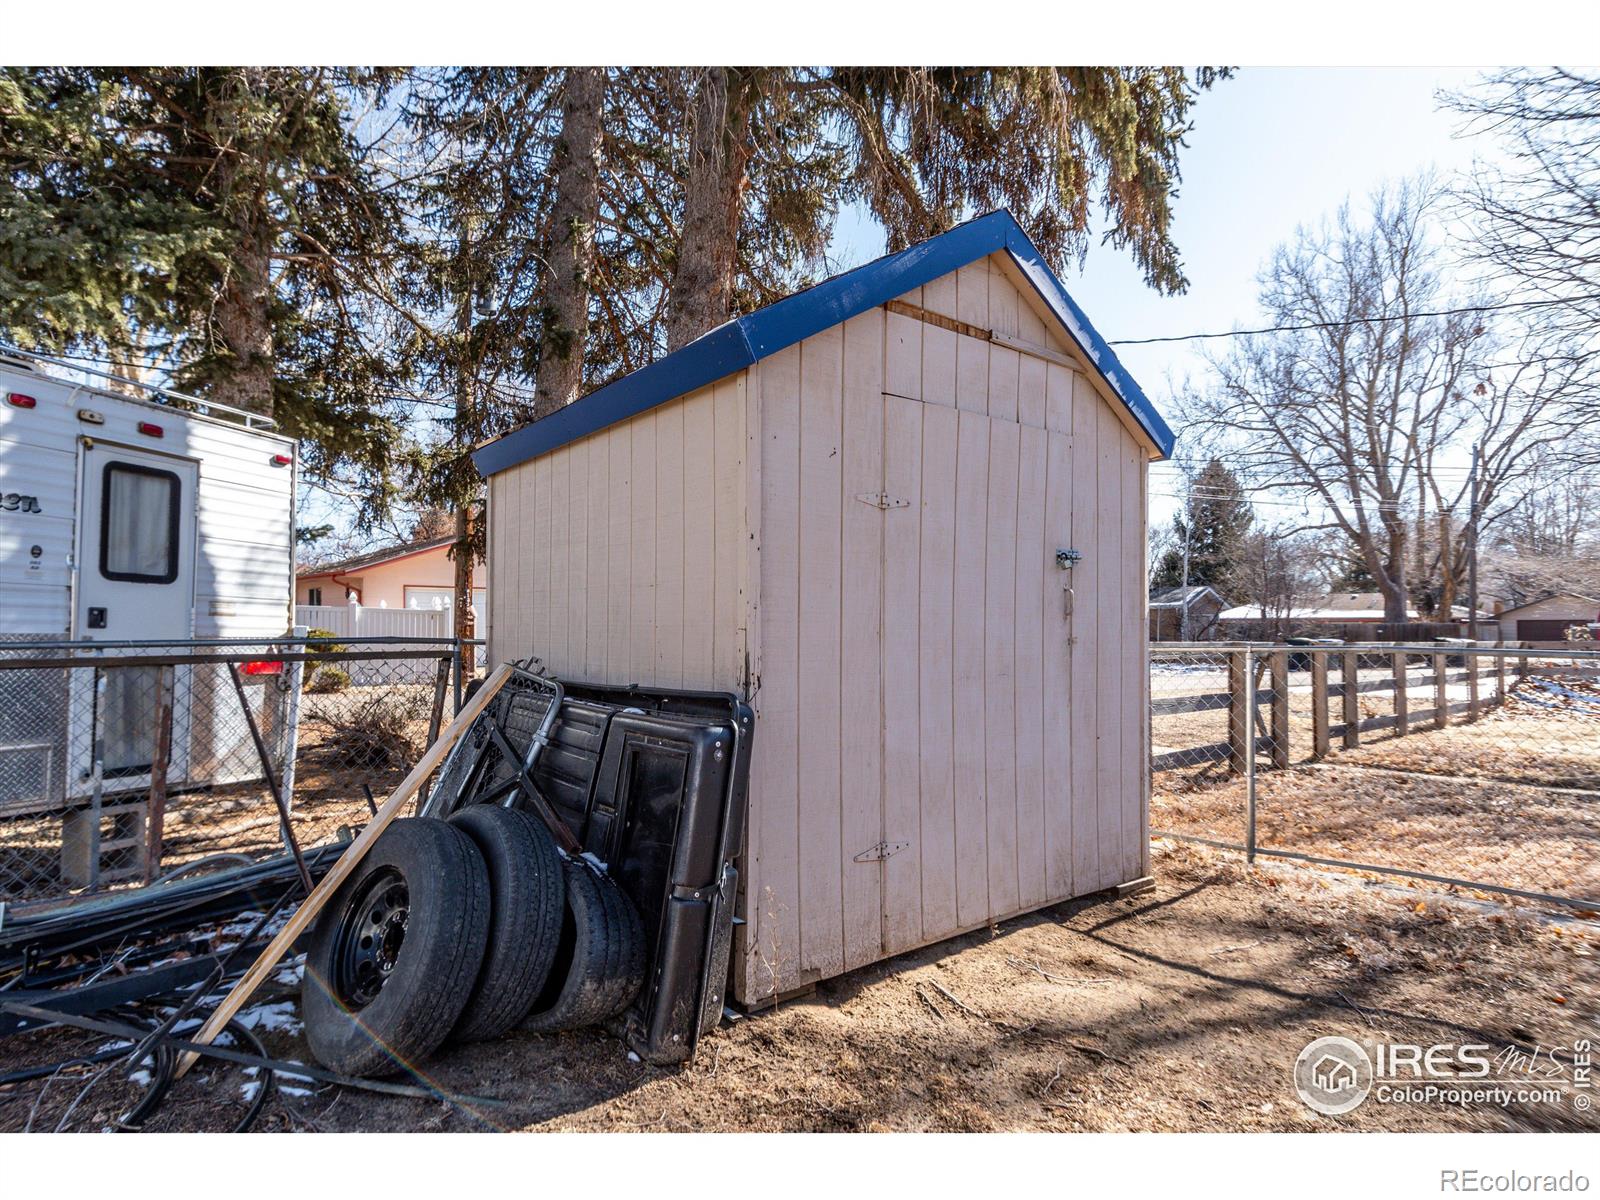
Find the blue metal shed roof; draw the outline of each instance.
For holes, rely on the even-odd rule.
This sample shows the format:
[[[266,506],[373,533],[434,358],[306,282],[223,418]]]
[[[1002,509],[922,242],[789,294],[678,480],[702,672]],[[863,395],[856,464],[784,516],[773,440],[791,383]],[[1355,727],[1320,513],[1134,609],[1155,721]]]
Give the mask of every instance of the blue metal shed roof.
[[[1165,457],[1171,453],[1174,434],[1008,211],[1000,210],[961,224],[940,235],[837,276],[714,329],[693,342],[539,420],[512,431],[476,449],[473,460],[483,476],[493,475],[705,386],[830,327],[1000,250],[1006,251],[1068,333]]]

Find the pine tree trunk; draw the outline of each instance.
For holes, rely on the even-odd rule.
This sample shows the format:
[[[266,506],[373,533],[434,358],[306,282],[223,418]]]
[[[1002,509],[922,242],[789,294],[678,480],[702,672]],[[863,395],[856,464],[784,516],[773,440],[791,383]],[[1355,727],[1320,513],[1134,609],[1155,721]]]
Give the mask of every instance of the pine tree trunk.
[[[556,172],[556,194],[551,214],[553,233],[544,293],[546,311],[536,381],[535,417],[553,412],[576,399],[580,391],[587,336],[587,321],[599,188],[599,176],[606,75],[604,68],[572,68],[566,72],[562,113],[562,131],[552,159]]]
[[[734,68],[712,67],[702,71],[692,101],[691,149],[678,260],[669,291],[667,318],[667,349],[674,350],[729,319],[737,250],[737,235],[750,151],[747,137],[751,102],[750,90]]]
[[[256,108],[269,88],[260,67],[229,70],[221,101],[212,110],[223,130],[216,139],[223,150],[216,159],[217,190],[235,237],[214,309],[214,329],[231,361],[211,389],[217,401],[270,417],[273,411],[274,351],[273,340],[271,263],[273,220],[269,211]]]

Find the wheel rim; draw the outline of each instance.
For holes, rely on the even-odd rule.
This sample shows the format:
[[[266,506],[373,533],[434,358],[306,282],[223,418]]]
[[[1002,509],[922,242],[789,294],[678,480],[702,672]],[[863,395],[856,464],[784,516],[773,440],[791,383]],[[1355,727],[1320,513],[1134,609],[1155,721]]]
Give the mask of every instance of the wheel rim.
[[[341,1002],[353,1009],[364,1007],[376,999],[396,966],[404,939],[409,916],[409,892],[404,877],[395,868],[384,868],[366,879],[345,910],[341,921],[335,959],[335,987]]]

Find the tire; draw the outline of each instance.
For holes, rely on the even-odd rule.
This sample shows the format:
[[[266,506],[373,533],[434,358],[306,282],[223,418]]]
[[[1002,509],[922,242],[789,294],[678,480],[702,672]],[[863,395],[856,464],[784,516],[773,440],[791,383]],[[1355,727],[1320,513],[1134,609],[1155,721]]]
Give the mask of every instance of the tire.
[[[557,1032],[600,1023],[622,1014],[642,987],[644,966],[644,937],[641,919],[633,903],[610,878],[600,874],[579,859],[565,861],[567,898],[559,955],[546,986],[521,1028],[530,1032]]]
[[[520,811],[489,805],[473,805],[454,814],[449,823],[470,838],[487,865],[490,894],[489,943],[472,994],[452,1034],[452,1040],[466,1042],[493,1039],[509,1031],[528,1012],[547,982],[559,948],[566,891],[563,861],[548,831],[535,817]]]
[[[307,955],[301,1005],[307,1043],[317,1061],[331,1070],[362,1077],[396,1074],[431,1054],[446,1040],[468,1001],[484,957],[490,926],[489,876],[484,862],[468,836],[443,821],[412,817],[392,823],[316,921]]]

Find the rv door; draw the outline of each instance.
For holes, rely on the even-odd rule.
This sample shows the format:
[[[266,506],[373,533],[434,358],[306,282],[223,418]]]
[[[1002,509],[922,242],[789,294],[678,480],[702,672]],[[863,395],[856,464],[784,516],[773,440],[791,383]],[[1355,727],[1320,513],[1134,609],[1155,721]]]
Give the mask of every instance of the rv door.
[[[81,445],[82,494],[76,559],[78,584],[74,604],[74,633],[79,640],[107,642],[181,640],[192,636],[198,464],[193,460],[84,439]],[[105,668],[98,686],[92,671],[74,671],[73,695],[72,774],[77,794],[86,794],[93,774],[97,742],[106,791],[136,787],[148,779],[155,751],[158,667]],[[119,652],[108,648],[108,662]],[[174,737],[175,750],[184,743]]]

